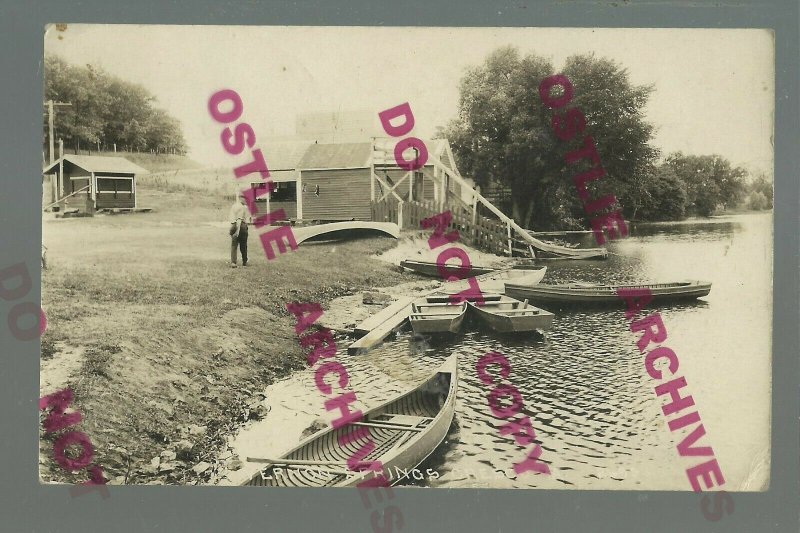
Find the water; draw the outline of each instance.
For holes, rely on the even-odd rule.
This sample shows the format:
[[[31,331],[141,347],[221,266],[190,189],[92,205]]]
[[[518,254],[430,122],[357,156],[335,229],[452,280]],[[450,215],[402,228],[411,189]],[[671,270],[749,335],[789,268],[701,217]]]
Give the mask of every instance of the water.
[[[344,341],[338,357],[352,376],[346,390],[354,390],[365,409],[415,386],[455,350],[458,354],[460,378],[455,421],[445,442],[419,469],[439,472],[420,479],[403,480],[403,484],[439,487],[522,487],[601,489],[689,489],[685,469],[707,459],[680,458],[652,387],[658,384],[648,376],[621,309],[557,311],[552,329],[543,336],[505,337],[468,325],[459,337],[433,341],[421,349],[409,333],[401,334],[364,357],[347,356]],[[698,222],[639,225],[628,239],[610,244],[608,261],[550,261],[544,283],[666,281],[696,278],[713,282],[712,293],[700,302],[659,307],[668,334],[665,344],[676,352],[681,362],[677,374],[685,376],[707,433],[700,445],[711,445],[726,477],[728,490],[757,489],[766,481],[758,462],[768,458],[770,386],[772,214],[734,216]],[[232,444],[240,455],[277,456],[299,441],[301,431],[315,419],[329,420],[322,405],[326,398],[315,389],[311,371],[302,371],[266,390],[272,411],[265,421],[240,432]],[[523,395],[523,414],[529,416],[543,450],[541,459],[549,464],[551,475],[514,474],[512,465],[523,460],[531,449],[518,446],[510,436],[500,436],[498,428],[506,421],[494,418],[486,401],[490,389],[476,378],[475,363],[486,351],[501,351],[511,363],[510,381]]]

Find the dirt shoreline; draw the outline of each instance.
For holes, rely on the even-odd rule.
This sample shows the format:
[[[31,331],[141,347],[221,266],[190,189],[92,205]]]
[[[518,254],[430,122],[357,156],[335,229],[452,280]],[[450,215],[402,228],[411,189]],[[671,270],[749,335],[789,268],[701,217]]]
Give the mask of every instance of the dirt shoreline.
[[[421,242],[418,232],[404,233],[400,241],[380,237],[333,243],[304,243],[299,249],[267,262],[255,234],[250,240],[250,267],[231,269],[225,260],[230,237],[213,223],[225,217],[227,200],[215,196],[141,189],[141,204],[155,209],[152,213],[125,216],[43,220],[43,240],[48,249],[49,269],[43,272],[42,302],[49,324],[42,338],[40,397],[70,386],[75,398],[72,407],[83,415],[80,423],[70,429],[84,432],[94,445],[93,463],[101,467],[110,484],[205,484],[226,469],[237,470],[239,458],[228,456],[225,440],[246,423],[267,417],[263,392],[269,385],[305,367],[305,359],[294,332],[294,319],[284,308],[288,301],[320,302],[326,311],[322,324],[341,334],[387,303],[379,294],[408,294],[437,283],[400,270],[389,256],[409,256]],[[52,446],[57,436],[40,432],[40,478],[43,483],[80,483],[88,479],[85,471],[66,473],[53,461]],[[364,292],[373,293],[374,304],[364,304]],[[188,205],[186,210],[176,210],[175,205]]]

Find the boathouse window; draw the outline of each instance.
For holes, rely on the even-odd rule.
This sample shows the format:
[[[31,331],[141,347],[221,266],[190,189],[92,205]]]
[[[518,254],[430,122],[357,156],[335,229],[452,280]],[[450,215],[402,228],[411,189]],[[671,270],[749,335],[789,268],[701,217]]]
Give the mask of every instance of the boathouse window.
[[[97,193],[115,193],[115,197],[117,193],[133,193],[132,188],[133,180],[130,178],[97,178]]]
[[[288,182],[256,182],[251,185],[256,191],[266,191],[271,184],[272,188],[270,196],[270,201],[275,202],[292,202],[296,201],[297,187],[296,182],[292,181]],[[263,195],[259,196],[256,192],[256,202],[266,202],[267,198],[266,193],[260,193]]]
[[[270,200],[277,202],[292,202],[296,201],[297,190],[297,184],[293,181],[289,182],[278,182],[274,183],[274,188]]]

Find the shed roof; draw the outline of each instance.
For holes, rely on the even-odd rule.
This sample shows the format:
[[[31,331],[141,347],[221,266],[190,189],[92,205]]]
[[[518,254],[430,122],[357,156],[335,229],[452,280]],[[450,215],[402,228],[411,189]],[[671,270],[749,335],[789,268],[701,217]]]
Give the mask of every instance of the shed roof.
[[[302,158],[297,165],[297,169],[324,169],[347,168],[368,168],[372,149],[371,143],[338,143],[334,144],[311,144]]]
[[[309,146],[313,144],[311,141],[297,141],[283,142],[279,141],[273,142],[267,140],[262,149],[265,160],[270,171],[293,170],[298,168],[298,163],[306,152]]]
[[[64,155],[62,159],[66,162],[69,162],[87,171],[92,172],[122,173],[127,174],[147,174],[150,172],[123,157],[96,156],[78,155]],[[60,160],[48,166],[43,171],[45,174],[50,172],[59,165]]]

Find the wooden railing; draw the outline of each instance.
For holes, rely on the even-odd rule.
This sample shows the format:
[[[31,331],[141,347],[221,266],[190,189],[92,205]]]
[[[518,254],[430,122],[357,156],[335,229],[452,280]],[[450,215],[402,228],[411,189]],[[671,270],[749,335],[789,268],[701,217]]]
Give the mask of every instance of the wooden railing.
[[[510,255],[509,236],[507,226],[501,222],[492,220],[481,216],[476,217],[462,206],[453,206],[431,201],[414,201],[396,202],[384,200],[379,202],[372,202],[372,215],[374,221],[397,223],[401,229],[421,229],[420,223],[423,219],[431,217],[446,211],[450,211],[452,219],[446,231],[455,230],[459,232],[459,240],[478,249],[493,253]]]

